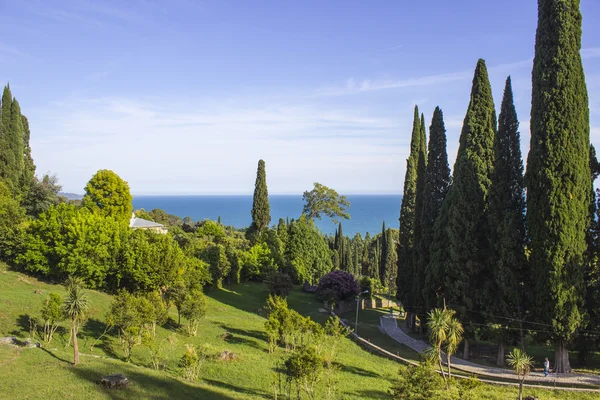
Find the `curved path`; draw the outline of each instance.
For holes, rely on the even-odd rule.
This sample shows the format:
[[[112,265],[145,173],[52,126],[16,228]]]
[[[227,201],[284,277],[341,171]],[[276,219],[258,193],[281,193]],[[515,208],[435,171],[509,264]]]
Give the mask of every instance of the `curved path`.
[[[526,381],[530,381],[541,382],[547,384],[558,384],[567,385],[571,384],[586,385],[600,385],[600,375],[575,373],[565,374],[551,374],[546,378],[542,372],[533,372],[527,377]],[[380,324],[383,331],[389,336],[398,342],[405,345],[418,353],[424,352],[430,345],[422,341],[412,338],[397,326],[397,319],[391,316],[388,315],[380,317]],[[477,364],[455,357],[451,357],[451,363],[453,368],[464,372],[504,379],[516,380],[515,373],[511,370],[493,367],[489,367]],[[446,355],[444,354],[444,362],[446,362]]]

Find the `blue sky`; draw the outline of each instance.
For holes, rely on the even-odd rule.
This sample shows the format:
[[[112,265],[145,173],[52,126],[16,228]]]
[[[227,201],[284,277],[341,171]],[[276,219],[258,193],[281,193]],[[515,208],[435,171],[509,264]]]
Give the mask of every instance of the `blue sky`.
[[[317,181],[344,193],[398,193],[402,191],[414,104],[425,113],[427,127],[436,104],[443,108],[447,130],[450,165],[454,163],[460,130],[468,103],[473,70],[479,57],[487,60],[496,107],[500,106],[505,77],[511,75],[520,122],[524,155],[528,152],[531,75],[538,7],[534,0],[478,1],[281,1],[169,0],[92,1],[88,0],[0,1],[0,82],[8,82],[31,123],[33,155],[39,171],[57,173],[65,191],[79,192],[97,169],[112,169],[130,184],[133,194],[252,194],[258,158],[266,161],[269,193],[301,193]],[[600,27],[593,19],[600,14],[600,1],[582,0],[583,26],[583,60],[589,92],[592,142],[600,146]]]

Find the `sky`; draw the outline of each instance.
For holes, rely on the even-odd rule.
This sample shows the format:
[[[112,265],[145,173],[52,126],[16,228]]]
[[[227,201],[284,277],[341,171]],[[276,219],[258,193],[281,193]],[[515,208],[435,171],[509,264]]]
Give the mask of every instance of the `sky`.
[[[435,106],[442,107],[447,130],[450,168],[454,164],[460,131],[469,100],[473,72],[479,57],[486,60],[498,113],[506,77],[511,74],[525,160],[529,145],[529,120],[531,97],[531,72],[537,20],[537,1],[506,0],[501,3],[475,0],[383,1],[177,0],[45,0],[0,1],[0,83],[8,83],[30,122],[32,151],[38,174],[56,173],[65,192],[80,193],[97,169],[111,169],[128,182],[133,194],[252,194],[258,159],[265,159],[270,194],[300,194],[318,181],[344,194],[397,194],[402,192],[415,103],[424,114],[428,128]],[[593,20],[600,15],[600,0],[580,0],[583,17],[582,55],[589,97],[592,144],[600,146],[600,25]]]

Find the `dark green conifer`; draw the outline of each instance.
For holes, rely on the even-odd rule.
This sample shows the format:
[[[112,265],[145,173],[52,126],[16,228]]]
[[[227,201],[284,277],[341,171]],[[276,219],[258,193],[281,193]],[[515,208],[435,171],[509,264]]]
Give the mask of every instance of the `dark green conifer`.
[[[442,110],[437,106],[434,111],[429,131],[429,140],[428,159],[423,197],[423,210],[420,217],[421,225],[421,235],[416,247],[417,269],[424,272],[423,278],[422,295],[426,306],[420,312],[427,311],[437,306],[437,293],[441,291],[443,276],[430,268],[430,253],[435,231],[434,226],[451,183],[450,171],[448,163],[446,133]],[[443,239],[439,246],[446,246]],[[445,262],[445,257],[439,261]]]
[[[25,150],[23,141],[24,139],[24,131],[22,123],[22,117],[19,102],[15,99],[13,99],[11,106],[10,124],[8,133],[9,133],[8,139],[9,141],[11,150],[14,156],[15,161],[12,173],[13,175],[13,187],[17,193],[20,193],[22,178],[24,170],[24,158]]]
[[[415,211],[413,257],[412,298],[410,302],[413,304],[414,310],[417,314],[425,319],[425,302],[422,294],[425,277],[425,269],[419,259],[418,250],[423,239],[422,217],[425,199],[424,194],[426,178],[427,160],[427,143],[424,116],[425,115],[421,114],[421,127],[420,146],[418,155],[417,176]]]
[[[388,248],[385,221],[383,221],[382,226],[382,230],[380,238],[381,246],[380,256],[379,271],[379,275],[380,281],[383,285],[387,285],[386,277],[388,273],[387,272],[388,267],[387,263],[388,259]]]
[[[415,212],[417,197],[417,185],[419,156],[422,148],[421,143],[421,139],[424,134],[420,120],[418,107],[415,105],[411,141],[411,150],[407,162],[403,194],[400,212],[400,220],[398,260],[397,298],[401,300],[405,309],[409,312],[413,312],[412,301],[414,296],[413,285],[414,270],[413,255],[415,220],[416,215]]]
[[[252,216],[252,225],[251,230],[258,236],[267,228],[271,220],[266,179],[265,163],[263,160],[259,160],[258,165],[257,174],[253,199],[253,207],[251,212]]]
[[[524,318],[522,306],[522,286],[524,282],[525,254],[524,250],[525,240],[525,198],[523,178],[523,164],[520,147],[519,124],[514,104],[510,76],[506,81],[498,124],[498,130],[495,140],[495,163],[489,195],[489,230],[490,257],[488,265],[491,267],[493,279],[487,279],[484,285],[488,301],[484,303],[492,321],[502,327],[518,329],[519,324],[511,324],[511,320],[492,317],[497,316],[512,318],[516,321]],[[499,344],[497,365],[504,366],[504,341],[513,330],[503,329],[498,336]]]
[[[457,315],[462,321],[465,328],[465,346],[464,357],[469,358],[469,342],[473,334],[473,328],[468,322],[481,322],[481,314],[475,310],[482,308],[482,303],[487,300],[482,289],[483,283],[489,278],[487,228],[487,205],[494,160],[494,140],[496,132],[496,116],[490,83],[484,60],[480,59],[475,70],[470,101],[463,124],[457,156],[453,172],[453,182],[450,191],[446,229],[448,237],[447,243],[449,258],[445,264],[444,285],[448,302],[457,310]]]
[[[527,192],[527,230],[530,237],[530,266],[533,286],[531,290],[536,295],[532,306],[537,322],[553,326],[551,337],[555,343],[555,357],[554,372],[570,372],[567,345],[583,321],[583,256],[586,249],[585,233],[589,222],[589,190],[590,186],[589,145],[589,115],[587,89],[580,55],[582,18],[579,7],[579,0],[538,0],[538,21],[532,78],[531,141],[527,164],[526,180]]]
[[[12,101],[13,100],[9,85],[5,85],[3,92],[2,99],[0,106],[0,178],[4,179],[7,184],[14,193],[15,188],[14,184],[16,177],[16,160],[12,145],[11,120]]]
[[[21,191],[26,194],[34,181],[36,167],[33,160],[31,153],[30,140],[30,130],[28,121],[26,117],[22,115],[23,140],[24,152],[24,163],[23,172],[21,176]]]

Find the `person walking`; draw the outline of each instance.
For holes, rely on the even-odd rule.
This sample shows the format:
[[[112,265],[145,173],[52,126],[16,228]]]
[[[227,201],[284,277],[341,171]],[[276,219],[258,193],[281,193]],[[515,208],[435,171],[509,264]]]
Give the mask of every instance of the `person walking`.
[[[548,358],[546,356],[544,363],[544,374],[546,378],[549,374],[550,368],[550,363]]]

